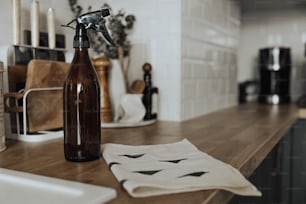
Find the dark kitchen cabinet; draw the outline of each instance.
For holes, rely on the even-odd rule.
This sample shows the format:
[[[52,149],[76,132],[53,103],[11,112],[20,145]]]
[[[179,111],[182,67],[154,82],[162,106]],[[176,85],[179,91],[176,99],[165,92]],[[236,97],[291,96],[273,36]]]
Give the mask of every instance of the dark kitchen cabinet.
[[[230,204],[306,204],[306,119],[300,119],[294,124],[278,144],[273,149],[260,165],[249,178],[252,183],[257,186],[264,196],[261,197],[249,197],[235,196],[230,202]]]

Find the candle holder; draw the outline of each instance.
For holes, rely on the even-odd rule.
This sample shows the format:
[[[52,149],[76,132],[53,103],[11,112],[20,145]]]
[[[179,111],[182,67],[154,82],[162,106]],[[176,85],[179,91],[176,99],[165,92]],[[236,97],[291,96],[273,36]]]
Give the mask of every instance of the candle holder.
[[[34,47],[30,45],[14,45],[9,48],[8,55],[10,59],[8,64],[17,65],[25,65],[32,59],[41,59],[59,61],[65,61],[65,55],[66,49],[62,48],[57,48],[51,49],[47,47],[44,46]]]

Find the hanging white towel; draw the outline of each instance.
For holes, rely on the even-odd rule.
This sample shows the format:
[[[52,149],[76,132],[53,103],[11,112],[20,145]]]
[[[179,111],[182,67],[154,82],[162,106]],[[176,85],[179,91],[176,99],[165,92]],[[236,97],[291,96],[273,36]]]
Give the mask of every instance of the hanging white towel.
[[[133,146],[117,144],[105,144],[102,146],[103,150],[103,156],[113,173],[117,179],[131,196],[136,197],[143,197],[184,192],[213,189],[221,189],[229,191],[236,194],[248,196],[261,196],[261,192],[247,180],[243,176],[237,169],[200,151],[191,143],[186,139],[179,142],[168,144],[153,145]]]

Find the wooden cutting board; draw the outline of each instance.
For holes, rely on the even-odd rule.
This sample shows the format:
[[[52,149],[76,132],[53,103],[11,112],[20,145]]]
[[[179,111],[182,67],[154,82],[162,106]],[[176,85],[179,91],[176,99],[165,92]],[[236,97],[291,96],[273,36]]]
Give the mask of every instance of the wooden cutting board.
[[[28,95],[27,106],[28,128],[28,132],[34,132],[44,130],[57,129],[63,127],[63,94],[61,90],[53,91],[44,91],[32,92]],[[64,82],[70,66],[69,64],[62,62],[55,61],[37,60],[32,60],[28,65],[27,78],[26,80],[25,91],[34,88],[62,87],[63,87]]]

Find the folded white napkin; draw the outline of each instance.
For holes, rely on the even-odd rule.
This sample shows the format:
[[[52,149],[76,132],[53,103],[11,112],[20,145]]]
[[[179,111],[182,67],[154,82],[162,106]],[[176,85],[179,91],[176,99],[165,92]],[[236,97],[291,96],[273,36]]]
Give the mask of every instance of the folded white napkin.
[[[169,144],[134,146],[115,144],[105,144],[102,146],[103,150],[103,156],[113,173],[117,179],[131,196],[136,197],[142,197],[175,193],[212,189],[223,189],[240,195],[261,196],[261,193],[250,182],[246,180],[240,172],[231,166],[212,157],[207,154],[200,151],[191,143],[186,138],[180,142]]]

